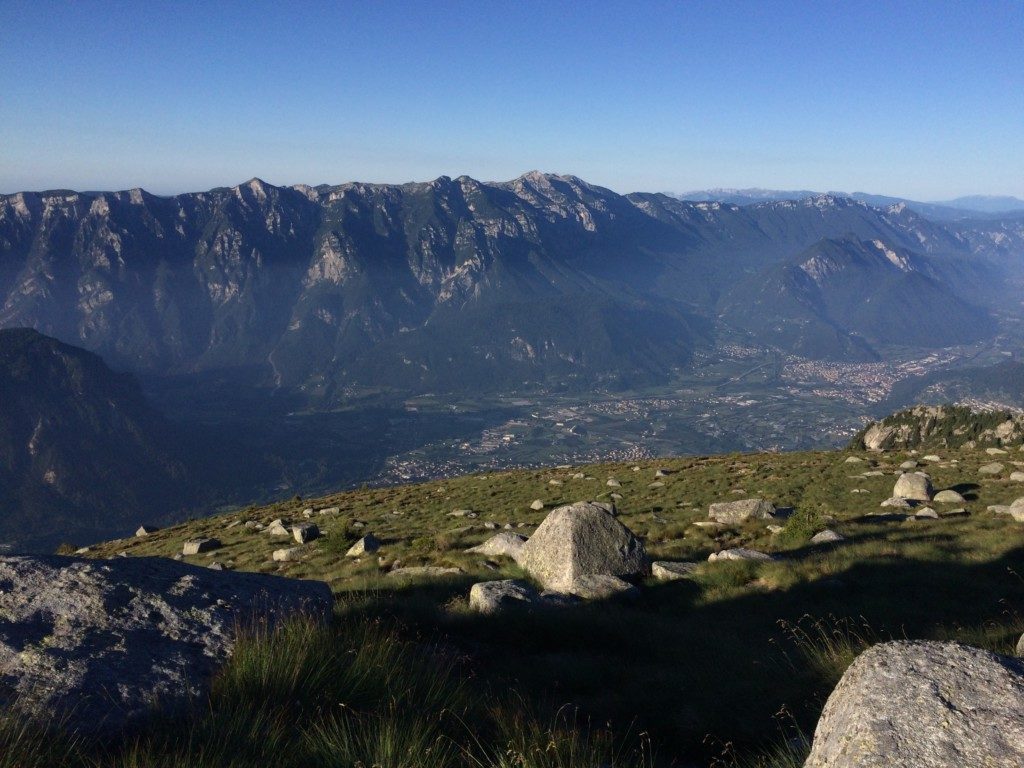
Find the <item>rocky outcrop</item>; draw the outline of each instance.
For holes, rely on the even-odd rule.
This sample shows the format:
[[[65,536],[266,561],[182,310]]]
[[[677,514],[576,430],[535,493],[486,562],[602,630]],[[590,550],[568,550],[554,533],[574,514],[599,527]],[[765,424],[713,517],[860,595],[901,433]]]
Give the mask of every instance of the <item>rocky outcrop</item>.
[[[53,556],[0,557],[0,699],[31,715],[67,719],[68,730],[90,734],[115,734],[139,722],[154,706],[167,713],[182,712],[192,701],[201,706],[208,692],[211,677],[232,651],[239,627],[254,621],[274,621],[297,611],[324,618],[333,602],[327,584],[257,574],[210,570],[160,558],[119,558],[103,561]]]
[[[612,576],[628,579],[646,574],[649,568],[645,549],[641,541],[604,508],[589,502],[580,502],[557,508],[549,514],[519,552],[518,563],[547,590],[572,594],[582,593],[593,594],[593,585],[585,581],[588,576]]]
[[[899,641],[872,646],[854,661],[830,696],[819,721],[805,768],[961,768],[965,766],[985,766],[989,768],[1016,768],[1024,764],[1024,662],[955,643],[941,642]]]
[[[875,451],[908,450],[924,446],[958,447],[972,443],[978,445],[998,445],[1019,444],[1024,438],[1024,414],[1001,411],[973,411],[963,406],[918,406],[891,415],[864,428],[851,442],[850,447]]]

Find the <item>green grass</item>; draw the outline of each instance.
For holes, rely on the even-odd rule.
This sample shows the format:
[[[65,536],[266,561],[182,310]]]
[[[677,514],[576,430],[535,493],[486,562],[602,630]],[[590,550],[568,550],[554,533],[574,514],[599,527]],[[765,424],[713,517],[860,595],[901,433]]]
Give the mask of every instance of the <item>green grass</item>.
[[[402,754],[416,749],[435,765],[554,766],[580,764],[667,765],[673,760],[757,767],[797,765],[826,697],[856,653],[871,643],[891,638],[957,639],[1008,654],[1024,629],[1024,527],[985,509],[1024,496],[1024,485],[1007,480],[1021,451],[997,458],[1007,469],[998,477],[979,476],[977,468],[993,459],[979,449],[938,450],[944,461],[928,468],[938,489],[956,486],[967,498],[968,516],[926,521],[886,521],[870,515],[892,491],[895,469],[910,455],[831,452],[696,457],[618,464],[475,475],[404,487],[369,489],[239,511],[97,546],[92,555],[175,555],[185,538],[216,535],[225,545],[211,557],[185,558],[199,565],[216,559],[238,569],[325,580],[340,598],[339,618],[331,632],[294,629],[282,637],[253,638],[243,643],[215,687],[209,713],[163,742],[155,734],[101,765],[213,765],[244,758],[251,744],[305,764],[402,765]],[[481,617],[467,610],[468,589],[475,581],[523,576],[513,562],[463,552],[494,534],[485,521],[529,534],[553,506],[582,499],[607,500],[610,475],[621,481],[620,520],[644,538],[653,558],[705,561],[710,552],[742,545],[778,555],[769,563],[706,562],[686,581],[646,584],[638,601],[588,604],[571,610]],[[711,502],[758,495],[795,510],[780,534],[770,534],[763,520],[717,531],[696,527]],[[302,509],[337,506],[338,514],[313,517],[325,533],[298,562],[274,563],[270,553],[293,543],[231,522],[304,519]],[[385,574],[394,565],[457,565],[464,573],[444,580],[397,582]],[[384,542],[380,552],[358,559],[344,557],[350,542],[370,531]],[[811,536],[827,526],[847,537],[840,545],[808,545]],[[649,488],[658,467],[674,470],[659,488]],[[478,518],[449,517],[456,508],[473,509]],[[412,711],[403,703],[411,696],[428,703]],[[541,512],[528,509],[536,497],[549,505]],[[787,712],[784,738],[780,737],[779,712]],[[253,710],[255,700],[277,703]],[[594,480],[572,479],[578,471]]]

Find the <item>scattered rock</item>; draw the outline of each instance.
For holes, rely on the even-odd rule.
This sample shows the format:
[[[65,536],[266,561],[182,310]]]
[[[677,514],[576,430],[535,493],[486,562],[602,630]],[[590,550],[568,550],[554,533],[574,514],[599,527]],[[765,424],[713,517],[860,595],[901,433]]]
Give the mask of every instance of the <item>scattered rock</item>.
[[[482,544],[469,548],[465,552],[490,556],[497,556],[501,555],[511,557],[514,561],[518,556],[528,538],[519,534],[507,532],[503,532],[495,535]]]
[[[449,516],[456,517],[465,517],[474,518],[478,515],[472,510],[468,509],[455,509],[449,513]]]
[[[810,544],[836,543],[841,542],[846,540],[845,537],[830,529],[826,529],[814,535],[810,540]]]
[[[996,455],[1007,455],[1007,451],[999,448],[993,447],[985,448],[985,452],[989,455],[995,456]]]
[[[563,485],[563,481],[556,479],[550,479],[548,482],[549,485],[554,486],[559,486]]]
[[[278,519],[270,523],[266,530],[271,536],[289,536],[290,534],[289,530],[284,525],[282,520]]]
[[[862,476],[867,477],[873,477],[884,476],[884,472],[880,470],[873,470],[862,473]]]
[[[616,493],[612,493],[608,496],[615,501],[620,501],[624,497],[620,494]]]
[[[365,554],[377,552],[381,545],[381,541],[371,534],[367,534],[353,544],[346,553],[346,557],[358,557]]]
[[[950,489],[946,489],[938,492],[934,497],[933,501],[939,503],[960,504],[965,503],[965,499],[961,494],[954,490]]]
[[[651,568],[652,576],[660,581],[673,581],[687,578],[695,572],[699,567],[700,563],[689,562],[657,561],[651,564]]]
[[[218,561],[213,561],[206,567],[209,569],[219,571],[224,571],[224,565]]]
[[[471,587],[469,597],[470,608],[484,614],[494,614],[511,607],[527,607],[539,601],[539,595],[531,585],[523,581],[510,579],[477,583]]]
[[[933,509],[929,507],[925,507],[915,512],[914,517],[918,519],[938,519],[939,517],[938,513]]]
[[[641,541],[604,508],[588,502],[580,502],[553,510],[519,551],[518,563],[547,589],[558,592],[578,594],[577,589],[590,590],[592,585],[582,585],[580,581],[583,576],[606,575],[622,577],[636,577],[645,574],[648,569],[645,549]]]
[[[307,518],[311,518],[314,514],[314,510],[311,508],[307,508],[302,511],[302,515]]]
[[[1024,482],[1024,472],[1019,471],[1015,471],[1010,474],[1009,479],[1015,482]]]
[[[880,507],[890,507],[904,509],[913,509],[913,504],[905,498],[899,497],[892,497],[880,503]]]
[[[585,474],[581,472],[577,472],[572,475],[572,479],[577,480],[581,480],[585,478]]]
[[[221,547],[220,541],[214,538],[201,538],[197,539],[191,539],[184,542],[182,553],[184,555],[194,555],[215,550]]]
[[[725,524],[732,525],[751,519],[772,519],[775,515],[775,506],[762,498],[751,498],[737,501],[712,503],[709,508],[709,519]]]
[[[861,463],[865,460],[856,456],[850,456],[845,459],[844,463],[852,464],[855,463]]]
[[[635,596],[639,594],[637,587],[621,578],[610,574],[587,574],[576,577],[573,582],[572,589],[569,593],[585,600],[606,599],[621,596]]]
[[[0,698],[48,721],[65,718],[67,731],[112,738],[128,727],[139,725],[159,705],[162,717],[183,714],[190,703],[206,701],[212,676],[232,652],[237,627],[251,621],[271,621],[300,609],[320,617],[328,614],[332,600],[327,584],[251,573],[219,572],[155,557],[97,560],[52,556],[0,557],[0,669]]]
[[[774,558],[770,555],[759,551],[746,548],[731,548],[709,555],[708,560],[710,562],[732,560],[770,561]]]
[[[674,472],[671,470],[663,468],[660,468],[655,471],[655,478],[664,478],[670,476]]]
[[[942,460],[940,456],[933,454],[925,455],[922,460],[929,462],[939,462]]]
[[[926,502],[930,501],[934,492],[931,481],[930,476],[922,472],[909,472],[900,475],[894,487],[892,497]]]
[[[655,481],[647,485],[649,488],[654,489],[663,488],[665,485],[665,483],[660,481]]]
[[[916,469],[919,465],[916,460],[909,460],[901,463],[899,469],[908,470]]]
[[[293,526],[292,531],[293,537],[297,543],[304,544],[316,539],[320,537],[320,533],[319,529],[315,524],[309,523],[304,523]]]
[[[1004,465],[997,462],[986,464],[979,467],[978,473],[990,475],[999,475],[1004,469]]]
[[[607,487],[617,488],[621,487],[621,483],[617,479],[613,478],[609,478],[606,482]]]
[[[530,509],[537,511],[543,510],[545,506],[544,502],[539,499],[535,499],[530,505]]]
[[[408,578],[429,577],[440,577],[456,575],[463,573],[462,568],[452,567],[430,566],[409,566],[394,568],[386,574],[389,577],[404,577]]]
[[[319,510],[319,515],[335,515],[340,513],[340,507],[336,506],[332,506],[334,507],[323,508]]]
[[[804,768],[868,768],[897,767],[960,768],[964,766],[1024,766],[1024,662],[953,642],[899,641],[876,644],[858,656],[829,697],[815,731],[812,748]]]
[[[776,535],[780,533],[785,529],[784,526],[776,524],[770,524],[765,527],[772,535]]]
[[[694,521],[691,525],[702,528],[716,530],[720,530],[726,527],[725,524],[716,521],[704,520]]]
[[[288,562],[300,559],[303,550],[299,547],[292,547],[275,550],[272,555],[273,562]]]
[[[487,521],[483,523],[483,527],[488,530],[495,530],[499,528],[499,523],[492,521]]]
[[[143,525],[136,530],[135,535],[137,537],[145,537],[160,530],[158,528],[153,526]]]

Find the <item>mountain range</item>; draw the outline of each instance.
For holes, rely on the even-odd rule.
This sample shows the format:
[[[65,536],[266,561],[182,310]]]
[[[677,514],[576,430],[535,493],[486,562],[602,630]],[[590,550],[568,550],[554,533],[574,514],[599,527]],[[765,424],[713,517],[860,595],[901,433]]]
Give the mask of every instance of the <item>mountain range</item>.
[[[513,391],[543,386],[578,388],[658,380],[692,363],[693,352],[735,332],[785,348],[792,340],[772,329],[800,315],[818,329],[796,348],[822,357],[859,359],[894,341],[939,347],[991,332],[987,314],[1022,273],[1024,221],[934,222],[901,203],[881,208],[835,194],[755,203],[686,202],[661,194],[620,195],[573,177],[532,172],[509,182],[485,183],[466,177],[408,184],[275,187],[257,179],[231,188],[160,198],[138,189],[112,193],[28,192],[0,197],[0,327],[26,326],[101,354],[114,367],[156,377],[226,371],[239,382],[300,393],[318,402],[339,402],[363,391]],[[741,286],[794,279],[794,262],[809,249],[859,248],[855,242],[878,242],[915,266],[906,272],[850,252],[848,268],[882,291],[867,317],[839,317],[848,310],[832,288],[790,285],[781,304]],[[899,340],[877,330],[903,316],[905,299],[916,303],[912,334]]]
[[[936,220],[947,220],[982,219],[1011,215],[1024,216],[1024,200],[1011,196],[971,195],[945,201],[925,202],[896,197],[860,192],[849,193],[829,191],[830,195],[845,197],[879,207],[903,204],[920,214]],[[726,202],[743,206],[771,201],[798,200],[819,196],[826,193],[803,190],[777,190],[757,188],[715,188],[703,190],[697,190],[677,195],[679,199],[691,201],[711,201]]]

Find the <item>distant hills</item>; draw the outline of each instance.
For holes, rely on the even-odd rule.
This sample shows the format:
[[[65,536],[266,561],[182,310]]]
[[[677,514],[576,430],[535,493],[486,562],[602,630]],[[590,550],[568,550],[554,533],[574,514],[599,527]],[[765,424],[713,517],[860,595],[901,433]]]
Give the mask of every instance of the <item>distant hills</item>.
[[[806,354],[859,359],[891,341],[934,347],[988,334],[987,312],[1004,301],[1022,270],[1024,219],[934,222],[902,204],[879,207],[847,197],[820,194],[795,200],[767,199],[743,206],[719,202],[686,202],[661,194],[620,195],[574,177],[533,172],[508,182],[485,183],[466,177],[400,185],[272,186],[258,179],[230,188],[161,198],[142,191],[22,193],[0,197],[0,327],[26,326],[99,353],[114,366],[148,376],[189,376],[216,371],[247,385],[298,393],[312,402],[340,402],[364,392],[511,392],[543,387],[583,390],[657,381],[692,365],[694,352],[739,329],[752,341]],[[839,298],[842,286],[797,286],[796,262],[809,247],[825,253],[836,239],[875,242],[920,266],[905,274],[849,256],[847,272],[879,296],[866,308]],[[897,339],[881,331],[900,305],[914,310]],[[809,323],[805,333],[775,330],[801,318]],[[764,292],[788,281],[780,304]],[[764,279],[760,290],[742,289]]]
[[[851,193],[831,192],[827,194],[853,199],[879,208],[902,204],[926,217],[941,221],[952,221],[977,218],[986,218],[1008,214],[1024,214],[1024,200],[1009,196],[986,196],[982,195],[966,196],[947,201],[929,202],[916,201],[903,198],[858,192]],[[819,196],[824,193],[807,190],[775,190],[755,188],[741,189],[717,188],[705,190],[696,190],[678,195],[679,199],[697,201],[718,201],[744,206],[770,201],[799,200]]]
[[[97,356],[26,329],[0,330],[0,537],[0,541],[17,541],[28,546],[42,546],[104,531],[121,531],[142,516],[159,523],[194,499],[192,476],[178,437],[163,418],[149,406],[132,376],[114,373]]]

